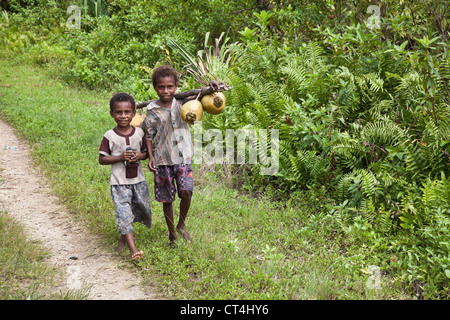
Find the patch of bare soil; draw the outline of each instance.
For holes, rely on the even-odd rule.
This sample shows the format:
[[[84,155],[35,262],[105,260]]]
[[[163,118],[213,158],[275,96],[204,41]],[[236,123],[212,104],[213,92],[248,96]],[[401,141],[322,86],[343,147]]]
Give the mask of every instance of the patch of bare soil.
[[[34,165],[31,158],[29,145],[18,138],[14,129],[0,118],[0,167],[2,171],[0,183],[0,209],[5,211],[23,225],[30,239],[41,242],[50,252],[49,262],[61,269],[64,276],[59,287],[54,290],[65,292],[70,289],[90,288],[88,299],[99,300],[141,300],[158,299],[157,294],[141,287],[138,273],[123,267],[124,259],[112,252],[106,252],[93,237],[87,234],[70,216],[67,210],[53,193],[45,179]]]

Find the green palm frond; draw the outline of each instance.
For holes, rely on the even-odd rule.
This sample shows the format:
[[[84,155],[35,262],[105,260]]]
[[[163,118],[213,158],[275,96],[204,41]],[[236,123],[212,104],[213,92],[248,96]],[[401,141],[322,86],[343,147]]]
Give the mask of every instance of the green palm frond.
[[[378,146],[379,147],[392,146],[396,146],[399,144],[404,142],[408,137],[404,129],[400,128],[400,126],[393,122],[388,118],[382,118],[381,120],[373,123],[369,123],[362,129],[361,134],[361,139],[362,139]]]

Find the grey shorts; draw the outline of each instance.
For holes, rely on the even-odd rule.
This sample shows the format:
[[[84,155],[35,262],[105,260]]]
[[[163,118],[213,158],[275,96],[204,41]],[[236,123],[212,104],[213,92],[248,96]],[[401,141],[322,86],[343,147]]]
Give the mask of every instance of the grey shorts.
[[[120,235],[124,235],[133,231],[132,223],[139,222],[145,225],[149,228],[151,227],[152,219],[151,205],[148,186],[145,181],[139,183],[130,185],[111,185],[111,193],[113,202],[116,210],[116,214],[115,218],[117,227]]]

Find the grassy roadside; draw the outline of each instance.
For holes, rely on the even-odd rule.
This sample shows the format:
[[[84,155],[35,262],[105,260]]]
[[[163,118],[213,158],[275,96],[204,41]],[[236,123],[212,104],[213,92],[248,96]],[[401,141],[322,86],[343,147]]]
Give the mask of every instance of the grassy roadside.
[[[159,286],[168,298],[183,299],[390,299],[405,298],[400,289],[393,285],[396,280],[384,275],[381,279],[382,290],[372,290],[365,285],[369,277],[367,273],[358,271],[374,264],[379,265],[385,261],[371,255],[371,249],[363,246],[352,246],[352,239],[343,239],[336,235],[319,199],[307,196],[282,204],[246,197],[227,187],[228,176],[214,172],[214,168],[196,166],[193,171],[196,176],[196,187],[188,221],[193,241],[188,244],[181,241],[171,250],[167,245],[167,232],[160,204],[152,200],[153,226],[150,231],[136,224],[137,246],[145,251],[145,257],[136,267],[148,283]],[[98,147],[104,132],[115,125],[108,111],[109,93],[89,91],[73,87],[52,79],[42,70],[22,64],[12,64],[8,61],[0,61],[0,115],[15,127],[31,144],[36,162],[45,170],[54,189],[74,214],[87,224],[90,231],[102,235],[108,250],[112,251],[118,237],[113,215],[114,209],[109,192],[109,167],[97,165]],[[146,170],[146,177],[153,197],[153,176]]]
[[[2,235],[0,239],[0,300],[18,300],[46,298],[45,289],[52,285],[54,270],[42,261],[48,253],[34,243],[27,240],[23,233],[22,227],[11,217],[5,212],[0,212],[0,232]]]
[[[58,285],[56,284],[60,271],[56,268],[48,264],[45,259],[48,255],[47,250],[40,244],[27,239],[24,233],[21,225],[5,212],[0,212],[0,300],[77,300],[86,298],[85,292],[79,290],[55,291],[53,288]]]

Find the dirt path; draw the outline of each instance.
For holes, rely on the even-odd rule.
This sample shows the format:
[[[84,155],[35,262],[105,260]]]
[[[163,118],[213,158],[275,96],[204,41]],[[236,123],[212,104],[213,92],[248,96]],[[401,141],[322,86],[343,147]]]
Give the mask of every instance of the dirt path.
[[[120,264],[124,260],[115,254],[106,252],[90,237],[72,221],[66,209],[58,203],[58,198],[54,195],[43,177],[33,165],[31,159],[29,146],[17,138],[15,130],[0,118],[0,168],[4,169],[1,175],[0,188],[0,209],[5,210],[23,225],[30,239],[41,241],[51,252],[49,262],[61,268],[66,279],[62,279],[61,287],[55,291],[90,287],[89,299],[100,300],[126,300],[157,299],[157,294],[150,292],[146,292],[140,287],[138,275],[124,268],[120,268]]]

